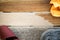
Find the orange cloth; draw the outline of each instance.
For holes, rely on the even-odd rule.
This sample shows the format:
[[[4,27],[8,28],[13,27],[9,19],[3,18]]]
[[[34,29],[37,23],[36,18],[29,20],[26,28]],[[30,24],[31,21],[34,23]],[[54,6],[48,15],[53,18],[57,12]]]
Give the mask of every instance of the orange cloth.
[[[50,11],[52,15],[56,17],[60,17],[60,10],[59,10],[53,6],[51,7],[51,11]]]
[[[50,3],[51,4],[53,4],[50,11],[52,15],[56,17],[60,17],[60,0],[51,0]],[[58,7],[59,7],[59,8],[58,9]]]
[[[52,4],[56,7],[60,6],[60,0],[51,0],[50,3],[51,4]]]

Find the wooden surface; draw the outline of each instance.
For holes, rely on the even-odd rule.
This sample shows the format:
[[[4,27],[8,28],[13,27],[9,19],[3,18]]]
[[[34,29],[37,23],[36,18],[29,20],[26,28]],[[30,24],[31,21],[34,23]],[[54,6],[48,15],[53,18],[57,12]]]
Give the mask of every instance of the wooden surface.
[[[0,3],[7,2],[28,2],[29,5],[30,1],[32,3],[37,3],[35,2],[40,3],[49,3],[51,1],[49,0],[0,0]]]
[[[50,6],[51,5],[47,4],[42,3],[42,4],[38,2],[39,3],[35,2],[36,3],[32,2],[7,2],[5,3],[0,3],[0,11],[4,11],[11,12],[36,12],[45,11],[49,11],[50,7]]]
[[[39,16],[41,16],[45,19],[53,24],[53,25],[58,27],[59,25],[60,27],[60,18],[54,17],[50,14],[39,14]]]
[[[0,3],[0,11],[7,12],[38,12],[45,11],[49,11],[50,9],[50,4],[47,2],[35,2],[31,1],[33,2],[10,2]],[[60,26],[60,18],[58,18],[54,17],[49,14],[41,14],[38,16],[42,16],[43,17],[50,22],[54,24],[54,26]]]

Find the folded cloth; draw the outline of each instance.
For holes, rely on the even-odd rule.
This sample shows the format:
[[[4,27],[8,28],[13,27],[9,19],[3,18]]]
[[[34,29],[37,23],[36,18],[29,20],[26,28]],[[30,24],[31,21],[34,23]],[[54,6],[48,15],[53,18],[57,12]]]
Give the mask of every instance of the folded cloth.
[[[50,11],[53,16],[56,17],[60,17],[60,10],[59,9],[54,7],[55,6],[52,6]]]
[[[56,7],[60,7],[60,0],[51,0],[50,3],[51,4],[55,5],[53,6]]]
[[[9,26],[2,25],[4,26],[0,26],[0,35],[2,40],[18,40],[18,39],[15,35],[8,27]]]

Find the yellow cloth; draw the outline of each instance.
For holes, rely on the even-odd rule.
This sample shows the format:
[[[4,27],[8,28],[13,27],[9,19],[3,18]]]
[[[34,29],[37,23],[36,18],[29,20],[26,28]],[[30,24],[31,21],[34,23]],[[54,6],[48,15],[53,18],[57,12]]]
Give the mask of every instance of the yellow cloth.
[[[51,8],[51,14],[56,17],[60,17],[60,10],[59,10],[53,6]]]
[[[60,0],[51,0],[50,3],[51,4],[55,5],[53,6],[56,7],[60,6]]]

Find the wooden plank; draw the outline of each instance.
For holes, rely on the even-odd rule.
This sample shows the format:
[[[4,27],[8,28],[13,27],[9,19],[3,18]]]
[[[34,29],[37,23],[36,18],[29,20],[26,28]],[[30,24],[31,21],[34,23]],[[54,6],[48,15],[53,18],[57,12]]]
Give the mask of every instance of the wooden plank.
[[[42,3],[43,4],[39,3],[35,2],[37,3],[32,2],[28,3],[30,2],[7,2],[5,3],[0,3],[0,11],[5,11],[9,12],[7,11],[12,12],[36,12],[45,11],[49,11],[50,7],[50,5],[48,4],[44,4]]]
[[[9,2],[31,2],[34,3],[32,2],[44,3],[49,3],[50,0],[0,0],[0,3]]]
[[[60,17],[58,18],[59,17],[54,17],[50,14],[37,14],[40,16],[45,17],[43,18],[50,22],[55,26],[60,26]]]

